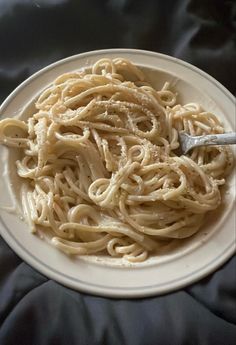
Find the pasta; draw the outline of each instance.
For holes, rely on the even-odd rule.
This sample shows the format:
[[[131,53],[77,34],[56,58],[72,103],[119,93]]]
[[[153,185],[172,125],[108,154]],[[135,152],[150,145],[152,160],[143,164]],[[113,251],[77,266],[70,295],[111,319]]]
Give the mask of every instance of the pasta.
[[[183,130],[192,135],[200,135],[225,132],[216,115],[203,110],[199,104],[193,103],[182,105],[177,103],[177,95],[170,90],[168,82],[160,90],[156,90],[146,81],[143,72],[129,61],[121,58],[99,60],[89,69],[64,74],[58,77],[40,96],[35,103],[36,111],[26,122],[12,118],[3,119],[0,123],[0,143],[15,148],[20,148],[22,156],[16,163],[17,173],[22,179],[22,205],[25,218],[32,232],[37,232],[37,226],[50,232],[52,244],[66,253],[76,255],[84,255],[104,252],[113,257],[123,257],[131,262],[145,261],[150,253],[156,251],[163,240],[182,239],[191,236],[199,230],[207,213],[217,208],[221,202],[220,186],[224,184],[233,162],[232,154],[228,147],[215,146],[196,148],[188,155],[178,155],[178,133]]]

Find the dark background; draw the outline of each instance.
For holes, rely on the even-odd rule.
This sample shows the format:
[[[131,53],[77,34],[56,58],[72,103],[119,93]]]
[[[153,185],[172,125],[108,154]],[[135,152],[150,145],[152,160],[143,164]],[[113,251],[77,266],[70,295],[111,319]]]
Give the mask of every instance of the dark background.
[[[236,95],[236,1],[224,0],[89,0],[82,1],[78,0],[0,0],[0,103],[20,83],[34,72],[51,63],[67,56],[91,50],[107,48],[134,48],[150,50],[175,56],[191,63],[212,75],[232,92]],[[68,289],[44,277],[19,259],[11,250],[0,237],[0,345],[18,345],[55,345],[59,344],[82,345],[106,344],[169,345],[230,345],[236,342],[236,258],[234,257],[215,273],[196,284],[180,291],[163,296],[137,300],[115,300],[91,296]]]

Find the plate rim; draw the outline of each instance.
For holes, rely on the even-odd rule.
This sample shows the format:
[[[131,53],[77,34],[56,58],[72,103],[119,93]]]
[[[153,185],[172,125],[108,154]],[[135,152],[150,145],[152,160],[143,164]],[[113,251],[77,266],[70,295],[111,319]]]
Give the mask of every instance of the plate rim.
[[[157,52],[147,50],[127,48],[112,48],[110,49],[101,49],[89,51],[72,55],[58,60],[42,68],[31,75],[16,87],[6,98],[0,105],[0,118],[1,116],[1,109],[9,100],[11,98],[18,92],[20,88],[22,88],[29,83],[34,79],[35,79],[41,74],[53,68],[66,62],[68,62],[78,58],[79,57],[87,57],[92,56],[98,54],[108,53],[108,52],[112,53],[116,53],[120,52],[121,53],[142,54],[151,56],[155,56],[163,59],[168,60],[175,62],[192,70],[205,77],[212,82],[224,92],[226,96],[230,98],[235,103],[235,97],[227,88],[211,75],[194,65],[181,59],[165,54]]]
[[[38,270],[42,274],[48,278],[60,283],[64,286],[71,288],[80,292],[88,293],[93,295],[112,298],[127,298],[131,299],[148,297],[161,295],[176,291],[187,286],[191,285],[216,271],[226,262],[227,262],[236,251],[236,245],[235,240],[228,245],[221,254],[216,261],[215,258],[195,271],[194,272],[194,276],[192,273],[182,277],[181,280],[177,279],[165,283],[158,285],[158,292],[156,289],[156,285],[136,288],[132,287],[116,287],[119,291],[112,292],[110,287],[88,283],[82,281],[65,275],[51,267],[41,261],[20,244],[20,243],[11,232],[10,237],[14,239],[15,243],[9,244],[7,235],[1,233],[1,226],[0,228],[0,234],[10,247],[13,248],[15,253],[34,269]],[[0,214],[0,224],[4,225],[7,229],[7,227]],[[177,281],[174,287],[171,285],[173,281]],[[204,270],[207,266],[211,267],[208,270]],[[212,262],[214,265],[210,266]],[[78,281],[80,285],[78,288]]]

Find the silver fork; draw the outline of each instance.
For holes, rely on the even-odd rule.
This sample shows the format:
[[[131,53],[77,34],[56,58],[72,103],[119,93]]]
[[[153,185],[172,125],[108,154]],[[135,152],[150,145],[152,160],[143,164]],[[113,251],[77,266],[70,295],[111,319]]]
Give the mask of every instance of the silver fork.
[[[184,132],[180,132],[179,135],[179,142],[180,144],[179,151],[182,151],[182,154],[185,154],[192,149],[196,147],[214,145],[223,145],[236,144],[236,132],[233,132],[221,134],[216,134],[197,136],[191,136]]]

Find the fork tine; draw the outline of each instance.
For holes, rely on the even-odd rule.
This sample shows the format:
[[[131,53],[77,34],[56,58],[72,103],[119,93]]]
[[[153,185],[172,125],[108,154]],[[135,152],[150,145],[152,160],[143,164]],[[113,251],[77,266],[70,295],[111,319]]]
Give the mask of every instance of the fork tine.
[[[180,148],[182,152],[182,154],[186,154],[191,148],[192,143],[192,139],[191,136],[190,136],[186,133],[182,131],[182,132],[179,133],[179,140]]]

